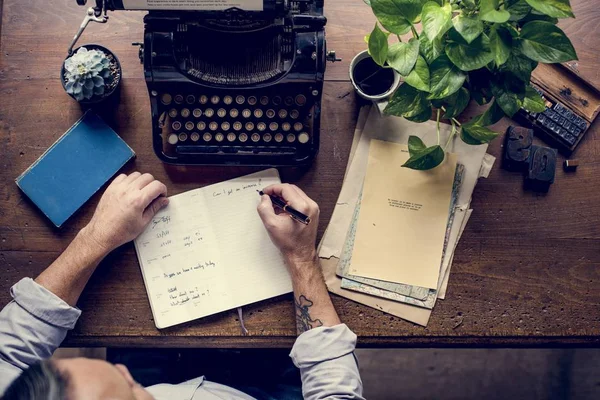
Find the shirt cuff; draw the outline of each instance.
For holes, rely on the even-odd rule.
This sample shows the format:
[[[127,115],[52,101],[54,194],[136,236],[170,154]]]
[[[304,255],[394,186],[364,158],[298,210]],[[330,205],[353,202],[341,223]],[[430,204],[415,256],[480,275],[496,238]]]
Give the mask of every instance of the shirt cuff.
[[[293,362],[298,368],[306,368],[324,361],[335,359],[351,353],[354,351],[356,345],[357,337],[345,324],[341,324],[331,327],[320,327],[312,329],[301,334],[297,339],[290,354]]]
[[[30,278],[24,278],[11,287],[11,296],[17,304],[31,314],[45,322],[58,327],[68,329],[73,329],[81,313],[79,309],[72,307],[53,293]]]

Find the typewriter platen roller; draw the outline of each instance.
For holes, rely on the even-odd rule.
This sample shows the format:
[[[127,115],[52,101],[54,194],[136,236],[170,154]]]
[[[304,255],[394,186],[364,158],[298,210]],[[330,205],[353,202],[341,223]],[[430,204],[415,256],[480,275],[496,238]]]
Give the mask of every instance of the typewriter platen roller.
[[[311,163],[319,150],[319,131],[323,82],[326,60],[335,61],[335,53],[326,51],[324,28],[323,0],[226,0],[217,2],[204,0],[112,0],[107,2],[97,1],[97,14],[115,9],[146,9],[144,41],[140,53],[150,97],[153,147],[159,158],[165,162],[179,164],[283,166],[301,166]]]

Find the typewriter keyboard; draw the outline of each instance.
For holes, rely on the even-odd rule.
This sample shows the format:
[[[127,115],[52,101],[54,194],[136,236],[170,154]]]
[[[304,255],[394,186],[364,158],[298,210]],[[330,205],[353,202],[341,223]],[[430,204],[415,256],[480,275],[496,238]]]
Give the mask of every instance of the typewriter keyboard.
[[[166,155],[175,157],[188,154],[268,154],[277,155],[302,153],[304,148],[308,150],[318,138],[314,138],[315,97],[318,93],[308,92],[285,95],[274,93],[231,93],[156,93],[158,111],[158,121],[163,143],[163,151]]]

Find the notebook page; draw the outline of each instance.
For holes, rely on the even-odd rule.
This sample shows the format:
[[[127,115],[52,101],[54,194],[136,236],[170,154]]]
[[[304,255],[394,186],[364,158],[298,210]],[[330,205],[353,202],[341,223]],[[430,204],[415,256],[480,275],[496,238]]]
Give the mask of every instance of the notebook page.
[[[222,310],[231,301],[226,298],[230,295],[217,239],[210,223],[209,212],[205,204],[202,188],[170,197],[169,205],[157,213],[147,228],[134,242],[146,288],[149,298],[156,326],[162,328],[195,319]]]
[[[232,296],[226,300],[230,301],[229,309],[281,295],[292,291],[291,279],[279,251],[272,243],[256,209],[260,201],[257,191],[272,184],[281,182],[276,169],[270,169],[207,187],[204,192],[206,205],[210,212],[211,223],[221,250],[222,259],[228,279],[228,291]]]

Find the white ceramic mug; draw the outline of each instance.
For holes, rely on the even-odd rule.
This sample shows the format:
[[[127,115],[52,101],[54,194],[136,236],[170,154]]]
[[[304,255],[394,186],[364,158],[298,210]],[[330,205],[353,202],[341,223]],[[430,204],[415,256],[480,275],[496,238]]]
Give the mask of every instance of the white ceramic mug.
[[[370,95],[366,94],[359,88],[354,79],[353,75],[353,71],[357,64],[364,59],[372,57],[368,54],[368,50],[364,50],[356,55],[352,60],[349,67],[349,71],[350,79],[358,95],[367,100],[378,102],[384,101],[390,96],[394,93],[401,83],[400,75],[393,69],[394,77],[392,86],[385,93],[377,95]]]

